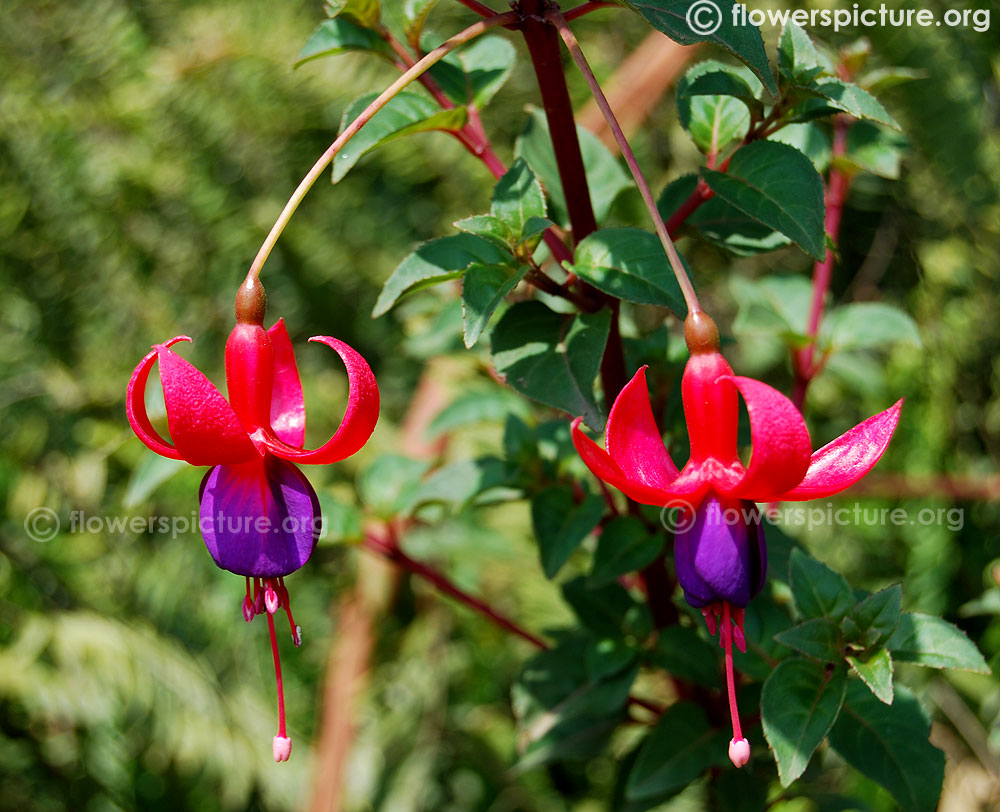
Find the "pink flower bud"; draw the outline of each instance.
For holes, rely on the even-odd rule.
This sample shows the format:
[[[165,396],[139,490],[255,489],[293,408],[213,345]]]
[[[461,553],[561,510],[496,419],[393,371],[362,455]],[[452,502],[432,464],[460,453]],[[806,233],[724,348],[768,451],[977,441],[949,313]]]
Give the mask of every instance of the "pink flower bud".
[[[746,738],[731,740],[729,747],[729,757],[733,764],[738,768],[743,766],[750,760],[750,745]]]
[[[253,602],[251,600],[249,594],[243,598],[242,608],[243,616],[246,622],[251,622],[256,614]]]
[[[279,607],[278,595],[270,584],[268,584],[264,595],[264,601],[266,609],[269,614],[274,614]]]
[[[273,756],[276,763],[285,762],[289,760],[292,747],[292,743],[290,738],[276,735],[273,739]]]

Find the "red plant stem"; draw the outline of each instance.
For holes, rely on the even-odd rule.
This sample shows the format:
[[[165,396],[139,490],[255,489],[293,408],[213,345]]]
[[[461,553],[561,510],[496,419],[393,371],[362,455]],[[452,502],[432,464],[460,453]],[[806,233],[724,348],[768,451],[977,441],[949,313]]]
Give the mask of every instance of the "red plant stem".
[[[285,703],[284,704],[283,684],[279,652],[274,624],[273,616],[268,610],[266,613],[268,625],[276,680],[277,696],[279,723],[278,735],[283,738],[286,737]]]
[[[593,73],[580,46],[562,14],[554,8],[547,12],[546,18],[554,24],[587,84],[618,145],[635,181],[684,297],[689,312],[695,313],[701,310],[695,291],[659,212],[648,183],[599,83]]]
[[[824,260],[814,264],[812,296],[807,332],[811,340],[808,346],[796,351],[793,356],[795,379],[792,396],[792,401],[800,411],[803,407],[808,386],[820,367],[815,362],[815,342],[818,335],[824,308],[824,301],[829,288],[835,260],[833,252],[828,247]],[[824,226],[825,232],[835,244],[838,239],[843,209],[850,181],[848,174],[836,166],[836,160],[846,154],[847,134],[851,123],[846,115],[838,115],[835,119],[831,162],[825,198],[826,209]]]
[[[486,18],[494,16],[498,13],[476,0],[457,0],[462,5]]]
[[[525,16],[521,29],[534,67],[555,153],[556,162],[572,228],[574,242],[578,243],[597,228],[575,123],[574,112],[563,72],[558,35],[555,28],[542,19],[546,9],[545,0],[523,0],[521,8]]]
[[[484,601],[469,594],[455,585],[445,576],[427,565],[415,560],[402,551],[394,541],[382,539],[371,533],[366,533],[363,545],[369,550],[383,556],[432,584],[439,591],[455,599],[491,620],[494,624],[544,650],[549,648],[548,644],[494,609]]]
[[[589,0],[591,1],[564,12],[565,20],[570,21],[576,19],[599,9],[619,7],[617,3],[609,2],[603,2],[600,0]]]

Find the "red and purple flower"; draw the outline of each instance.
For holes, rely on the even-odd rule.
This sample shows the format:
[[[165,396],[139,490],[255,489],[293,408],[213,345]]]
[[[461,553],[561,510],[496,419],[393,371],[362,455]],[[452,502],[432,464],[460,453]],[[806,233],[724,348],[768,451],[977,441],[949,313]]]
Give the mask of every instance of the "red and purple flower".
[[[579,417],[572,426],[574,444],[590,471],[638,503],[680,509],[679,529],[674,538],[675,569],[687,603],[702,610],[711,634],[719,630],[720,642],[726,652],[727,680],[734,732],[729,755],[738,768],[749,760],[749,745],[741,733],[736,708],[732,666],[732,643],[744,651],[743,608],[762,588],[766,572],[766,547],[762,528],[752,503],[806,500],[825,497],[845,489],[869,472],[884,453],[898,422],[902,401],[861,423],[814,453],[804,419],[789,399],[770,386],[750,378],[735,375],[718,350],[718,333],[704,313],[691,313],[685,330],[691,355],[682,378],[682,399],[690,441],[690,458],[681,471],[673,463],[654,420],[643,367],[618,395],[608,418],[604,450],[582,433]],[[737,453],[738,398],[742,395],[750,420],[752,453],[748,467],[742,464]]]
[[[207,548],[218,566],[247,578],[242,614],[249,623],[257,614],[267,614],[278,687],[279,731],[274,740],[274,760],[287,761],[292,745],[286,734],[280,665],[272,615],[280,608],[285,608],[296,647],[302,635],[293,621],[284,577],[302,567],[312,555],[319,537],[321,515],[316,492],[294,463],[331,464],[354,454],[367,442],[379,417],[379,391],[366,360],[345,343],[327,336],[311,337],[336,351],[346,367],[349,381],[348,405],[341,425],[328,441],[314,450],[304,450],[305,411],[302,387],[290,338],[282,319],[265,331],[263,291],[258,283],[242,289],[237,298],[237,323],[226,344],[226,377],[229,400],[197,369],[170,349],[176,342],[192,340],[182,335],[156,346],[137,366],[127,388],[126,410],[131,427],[144,445],[162,456],[211,467],[200,487],[200,526]],[[148,378],[155,361],[159,366],[171,443],[158,435],[147,415],[144,398]]]

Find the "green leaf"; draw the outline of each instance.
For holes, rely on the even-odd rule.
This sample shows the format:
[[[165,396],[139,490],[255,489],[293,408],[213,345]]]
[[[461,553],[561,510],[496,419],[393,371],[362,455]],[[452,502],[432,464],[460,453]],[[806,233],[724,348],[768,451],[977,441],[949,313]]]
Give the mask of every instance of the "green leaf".
[[[593,588],[585,577],[579,576],[562,585],[563,597],[571,607],[583,626],[600,638],[619,638],[627,636],[643,639],[652,631],[652,623],[647,605],[635,599],[619,584],[613,583]]]
[[[619,639],[611,638],[606,638],[597,642],[587,650],[585,661],[586,671],[590,679],[595,680],[605,679],[635,666],[638,659],[638,653]]]
[[[496,184],[493,191],[491,201],[491,215],[504,223],[512,234],[515,241],[521,241],[527,222],[535,218],[544,218],[546,213],[544,195],[540,184],[523,158],[518,158]]]
[[[327,14],[332,18],[338,18],[345,19],[364,28],[376,29],[381,21],[381,10],[379,0],[327,0],[326,5]]]
[[[531,109],[525,129],[518,138],[515,147],[515,155],[524,158],[543,185],[549,200],[551,218],[565,226],[569,224],[565,200],[549,132],[548,124],[543,110]],[[615,199],[623,190],[633,185],[617,159],[607,149],[599,139],[586,129],[576,127],[587,176],[593,210],[598,224],[605,219]]]
[[[497,36],[488,36],[479,39],[458,51],[450,54],[430,69],[430,74],[449,98],[458,105],[472,105],[479,109],[485,106],[506,82],[514,66],[516,53],[514,46],[505,38]]]
[[[822,173],[829,167],[832,153],[832,145],[831,138],[819,124],[809,123],[788,124],[768,138],[771,140],[787,144],[797,149],[809,158],[818,172]],[[859,127],[870,127],[859,122],[850,128],[848,136],[849,143],[855,129]]]
[[[842,621],[843,628],[849,645],[862,649],[867,649],[883,644],[895,630],[899,619],[902,589],[899,584],[895,584],[866,598],[856,605]]]
[[[919,331],[916,324],[910,316],[897,308],[885,304],[864,302],[844,305],[833,309],[824,320],[820,343],[832,352],[874,348],[887,349],[889,345],[904,342],[921,347]]]
[[[400,93],[374,115],[344,148],[335,157],[333,163],[333,183],[340,181],[363,155],[388,142],[413,134],[435,130],[455,132],[461,129],[467,121],[467,112],[464,107],[442,110],[432,100],[417,94],[404,91]],[[371,93],[355,99],[344,113],[340,129],[341,133],[364,111],[379,94]]]
[[[678,84],[678,96],[682,91],[687,96],[729,96],[739,99],[750,111],[760,117],[763,113],[763,105],[744,77],[732,67],[709,60],[698,64],[699,66],[708,65],[707,69],[703,68],[688,81]],[[685,79],[693,74],[690,70]]]
[[[650,304],[668,307],[681,318],[687,313],[684,299],[659,239],[654,234],[633,228],[615,228],[596,231],[580,242],[576,249],[572,269],[577,275],[604,292],[619,298],[643,304]]]
[[[744,136],[749,129],[751,118],[747,104],[732,95],[710,95],[692,92],[692,86],[709,77],[715,77],[715,85],[722,81],[718,77],[731,75],[717,71],[710,73],[714,68],[724,67],[720,63],[700,62],[689,69],[678,83],[676,94],[678,112],[681,123],[690,134],[696,145],[705,153],[718,154],[727,144]]]
[[[855,603],[852,591],[843,576],[796,548],[791,551],[789,569],[789,581],[796,606],[801,614],[807,618],[818,618],[827,617],[837,620],[843,618]]]
[[[521,302],[510,307],[493,329],[491,339],[493,360],[496,370],[512,388],[530,398],[573,415],[582,415],[590,428],[599,429],[604,425],[594,394],[594,382],[599,370],[610,327],[610,311],[604,309],[596,313],[574,316],[557,314],[539,302]]]
[[[758,77],[772,95],[777,95],[777,87],[770,69],[759,28],[749,24],[734,24],[733,8],[737,4],[732,0],[720,0],[707,6],[703,12],[712,15],[713,8],[719,16],[694,17],[695,28],[701,22],[705,31],[717,21],[719,25],[717,29],[704,33],[698,33],[689,23],[686,16],[693,3],[689,0],[625,0],[626,4],[640,13],[654,27],[672,39],[686,45],[701,42],[709,42],[721,46],[746,64]]]
[[[823,664],[797,658],[782,661],[765,681],[761,698],[761,714],[764,733],[775,757],[782,786],[787,787],[804,772],[813,753],[828,733],[836,720],[843,702],[847,685],[846,670],[842,665],[829,672]]]
[[[427,428],[425,435],[428,439],[434,439],[445,433],[490,421],[504,423],[510,415],[527,416],[530,411],[526,402],[505,388],[493,386],[487,389],[470,388],[465,390],[453,401],[446,406],[436,415]]]
[[[602,498],[591,494],[578,504],[574,497],[573,489],[567,485],[554,485],[543,489],[531,499],[531,516],[533,529],[537,540],[543,570],[547,578],[553,578],[588,534],[594,530],[603,515],[604,505]]]
[[[532,250],[538,239],[540,239],[543,232],[555,224],[546,217],[541,217],[533,216],[526,221],[522,230],[520,243],[527,243]]]
[[[718,646],[702,638],[694,629],[677,625],[672,625],[658,631],[655,648],[648,652],[647,657],[650,664],[680,678],[692,681],[711,688],[717,688],[720,682],[720,674],[719,661],[717,656]]]
[[[837,109],[841,110],[859,119],[867,119],[900,131],[900,126],[875,97],[858,86],[837,78],[825,78],[821,81],[807,88],[824,99]]]
[[[879,649],[866,657],[847,656],[846,660],[854,671],[882,703],[891,704],[893,700],[893,663],[891,653],[886,649]]]
[[[415,489],[403,512],[410,514],[420,506],[432,503],[438,503],[457,508],[464,506],[481,493],[506,483],[506,467],[501,459],[493,457],[484,457],[477,459],[460,461],[446,465],[436,470]]]
[[[749,255],[771,251],[789,243],[788,238],[761,223],[728,204],[717,196],[713,196],[699,205],[684,221],[685,225],[695,229],[707,240],[738,255]],[[675,179],[663,190],[657,203],[658,208],[664,220],[668,220],[697,188],[698,175],[690,174]]]
[[[734,277],[731,284],[734,297],[739,304],[739,312],[733,326],[735,332],[745,335],[762,335],[775,336],[793,348],[804,346],[808,342],[807,323],[812,297],[812,284],[805,277],[776,274],[755,280]]]
[[[438,0],[405,0],[403,11],[405,21],[404,33],[409,44],[415,48],[419,48],[422,32],[428,16]]]
[[[323,517],[323,529],[320,538],[321,543],[332,544],[360,541],[363,537],[363,514],[354,504],[345,503],[332,497],[324,491],[318,491],[318,497]]]
[[[535,768],[554,759],[574,759],[591,757],[605,748],[612,732],[622,721],[630,689],[638,669],[636,664],[597,678],[588,671],[589,655],[595,644],[591,638],[578,634],[563,636],[552,649],[537,653],[525,663],[512,688],[512,706],[517,723],[519,748],[523,753],[515,769],[522,771]]]
[[[122,502],[124,509],[132,508],[143,502],[161,485],[186,467],[186,463],[181,460],[173,460],[147,450],[144,454],[132,473]]]
[[[836,622],[824,617],[807,620],[801,624],[792,627],[776,635],[775,640],[808,656],[824,662],[838,663],[844,658],[844,642],[842,630]]]
[[[941,618],[921,613],[901,613],[897,627],[884,645],[893,652],[896,659],[927,667],[965,670],[989,674],[990,668],[974,644],[961,629]]]
[[[728,736],[725,732],[711,727],[702,709],[697,705],[685,701],[673,705],[663,714],[650,734],[643,743],[626,783],[626,798],[632,802],[661,795],[661,800],[667,795],[678,792],[697,778],[705,769],[722,764],[728,747]]]
[[[508,265],[486,265],[474,263],[468,267],[463,277],[462,288],[462,297],[464,340],[465,348],[471,348],[476,344],[489,322],[496,309],[503,300],[516,286],[528,270],[527,266],[522,265],[512,268]]]
[[[641,521],[634,517],[621,517],[613,520],[605,525],[599,537],[590,574],[590,583],[595,586],[610,582],[621,576],[641,569],[656,559],[663,547],[664,541],[662,537],[648,533]]]
[[[509,250],[509,246],[513,240],[513,236],[505,223],[497,217],[487,214],[470,216],[454,222],[453,225],[460,230],[489,240],[505,251]]]
[[[823,188],[822,182],[811,161],[797,149],[772,141],[755,141],[734,152],[727,173],[704,169],[701,174],[712,190],[724,200],[751,217],[789,237],[813,257],[822,260],[826,253]]]
[[[857,122],[848,130],[846,155],[838,161],[838,166],[845,167],[849,170],[861,170],[887,179],[898,179],[900,175],[903,148],[907,146],[907,141],[898,134],[865,122]],[[810,126],[808,125],[791,125],[795,126]]]
[[[361,501],[369,507],[381,518],[387,519],[394,518],[406,510],[421,486],[421,480],[430,463],[394,454],[381,455],[357,476],[356,484]]]
[[[338,18],[325,21],[317,28],[303,47],[298,56],[295,67],[317,58],[339,54],[349,51],[367,51],[391,60],[393,56],[391,49],[387,43],[373,31],[359,26],[345,19]]]
[[[944,770],[944,754],[928,742],[930,718],[913,695],[902,686],[898,687],[892,705],[883,704],[861,683],[851,682],[848,686],[843,709],[836,724],[830,733],[830,744],[850,765],[887,789],[906,812],[932,812],[936,809],[942,786]]]
[[[501,265],[513,259],[508,254],[487,240],[468,234],[459,234],[435,239],[423,244],[405,258],[387,279],[372,311],[372,317],[379,317],[385,313],[405,294],[461,276],[462,272],[472,264]]]
[[[827,70],[827,66],[804,29],[793,22],[787,22],[783,28],[779,42],[779,72],[794,84],[807,84],[819,74]]]

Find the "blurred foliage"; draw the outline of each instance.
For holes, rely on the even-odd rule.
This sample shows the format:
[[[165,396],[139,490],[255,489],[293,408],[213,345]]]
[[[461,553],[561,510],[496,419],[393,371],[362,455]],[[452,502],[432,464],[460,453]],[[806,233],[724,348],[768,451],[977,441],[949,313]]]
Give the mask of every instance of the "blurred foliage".
[[[416,296],[378,322],[368,318],[383,282],[417,242],[452,233],[451,222],[488,210],[492,177],[444,133],[430,133],[388,145],[359,162],[335,189],[319,183],[285,232],[264,272],[273,316],[283,315],[297,343],[319,332],[349,341],[371,361],[383,394],[383,416],[369,449],[345,464],[309,473],[334,524],[312,562],[290,584],[305,643],[283,661],[295,756],[286,766],[270,760],[273,687],[263,629],[241,621],[242,582],[215,569],[191,524],[200,472],[157,472],[124,420],[122,401],[127,376],[152,342],[185,332],[197,340],[186,356],[218,381],[235,288],[289,192],[332,139],[352,99],[385,86],[396,74],[389,64],[352,54],[291,67],[320,16],[319,3],[213,2],[11,2],[0,7],[0,280],[0,359],[3,453],[0,459],[0,810],[293,809],[308,803],[327,655],[341,620],[331,609],[352,586],[360,552],[345,542],[357,534],[353,474],[399,444],[399,424],[427,358],[453,353],[443,385],[454,398],[488,386],[486,353],[464,351],[454,294]],[[1000,195],[996,33],[916,27],[866,30],[876,63],[921,70],[923,78],[878,93],[909,141],[897,179],[867,173],[854,182],[845,212],[831,298],[893,304],[913,316],[921,339],[878,354],[864,347],[813,383],[806,417],[820,444],[904,394],[904,422],[878,471],[994,477],[1000,449]],[[405,578],[378,630],[370,685],[361,702],[347,794],[351,810],[602,810],[635,756],[636,731],[619,728],[600,757],[511,772],[519,752],[508,691],[530,650]],[[951,497],[891,498],[891,489],[865,506],[964,511],[961,524],[784,528],[856,586],[876,591],[904,575],[903,608],[959,621],[994,667],[1000,663],[1000,603],[992,568],[1000,556],[999,503]],[[423,513],[434,521],[407,536],[406,548],[536,631],[571,623],[561,588],[544,579],[525,502],[469,508],[431,494]],[[510,399],[437,419],[453,434],[444,461],[503,455],[513,480],[554,487],[565,468],[583,472],[569,451],[565,422],[519,404],[503,429]],[[908,684],[940,683],[925,695],[950,758],[1000,759],[1000,688],[987,676],[914,671]],[[681,244],[708,309],[728,333],[741,302],[730,281],[809,272],[810,260],[795,247],[736,259],[708,241]],[[698,167],[698,159],[667,96],[634,142],[655,190]],[[874,811],[894,808],[889,795],[827,751],[804,774],[811,800],[778,799],[774,809],[823,809],[820,792],[849,794]],[[507,163],[538,95],[519,42],[511,79],[484,115],[486,130]],[[603,80],[649,30],[637,16],[611,8],[573,24]],[[300,357],[313,438],[336,425],[344,403],[343,376],[318,349]],[[667,354],[662,311],[626,307],[631,353],[659,365],[654,387],[667,391],[679,357]],[[789,388],[787,355],[739,335],[729,354],[736,368]],[[86,518],[121,516],[188,518],[187,525],[109,532]],[[54,510],[63,527],[47,544],[30,540],[22,523],[38,506]],[[429,32],[452,32],[471,18],[458,4],[441,2],[428,19]],[[634,189],[610,207],[610,224],[646,226]],[[711,809],[713,789],[699,781],[669,803],[671,809]],[[589,569],[585,549],[569,559],[558,580],[567,585]],[[727,790],[755,798],[762,785],[740,773]],[[682,434],[676,401],[667,405],[667,436]],[[768,606],[788,606],[787,588],[775,581]],[[575,104],[587,100],[581,81],[569,78]],[[817,33],[833,47],[848,42],[848,34]],[[764,30],[772,58],[778,32]]]

